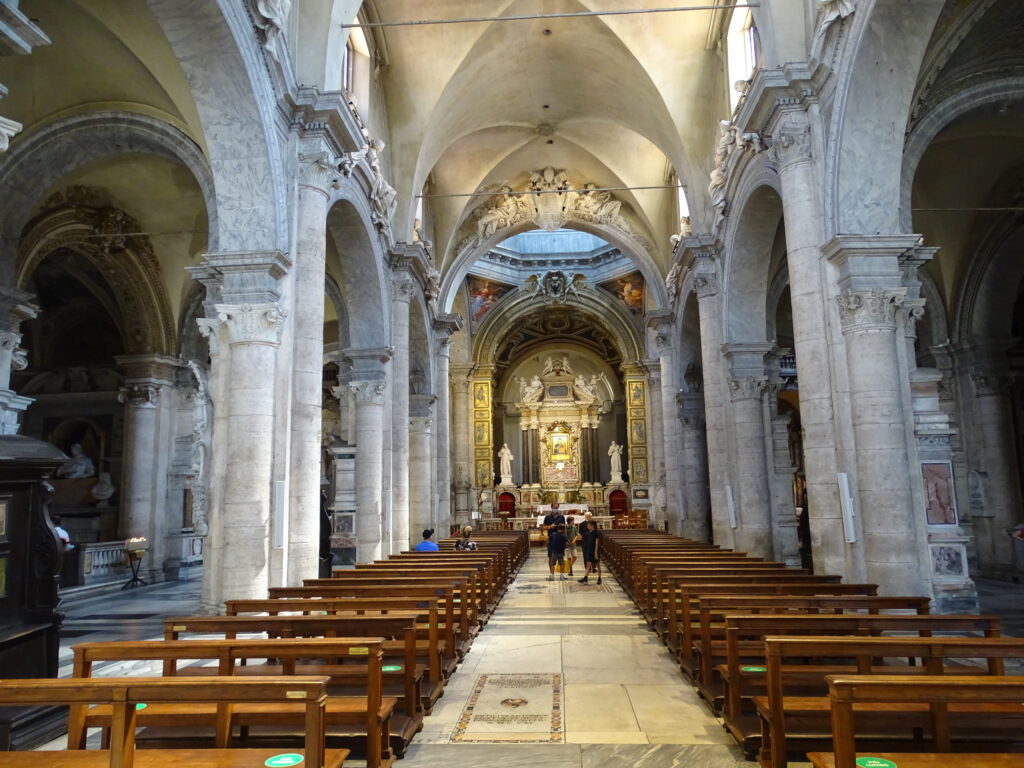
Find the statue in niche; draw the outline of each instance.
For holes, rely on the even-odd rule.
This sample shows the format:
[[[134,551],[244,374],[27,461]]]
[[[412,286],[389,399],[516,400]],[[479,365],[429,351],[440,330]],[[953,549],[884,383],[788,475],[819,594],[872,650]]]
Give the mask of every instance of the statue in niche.
[[[80,443],[73,443],[70,449],[70,453],[71,457],[57,469],[56,473],[58,478],[69,479],[79,479],[88,478],[96,476],[96,470],[93,462],[85,453]]]
[[[622,460],[623,446],[619,445],[613,440],[608,450],[608,455],[611,460],[611,483],[622,483]]]
[[[596,390],[597,377],[593,375],[589,383],[582,374],[576,376],[574,383],[574,393],[577,399],[582,402],[588,404],[594,403],[598,398]]]
[[[498,453],[500,468],[500,473],[503,484],[510,484],[511,480],[513,455],[510,449],[508,448],[507,443],[504,443]]]
[[[539,401],[543,389],[543,385],[539,377],[535,375],[529,383],[524,378],[520,377],[520,402],[535,402]]]

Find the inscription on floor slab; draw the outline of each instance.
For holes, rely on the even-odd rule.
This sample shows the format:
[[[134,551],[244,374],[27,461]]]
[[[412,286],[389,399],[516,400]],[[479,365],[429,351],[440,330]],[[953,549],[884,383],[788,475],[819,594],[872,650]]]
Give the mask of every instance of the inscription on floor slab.
[[[478,677],[468,701],[451,736],[452,743],[561,743],[564,739],[562,711],[562,674],[485,674]]]

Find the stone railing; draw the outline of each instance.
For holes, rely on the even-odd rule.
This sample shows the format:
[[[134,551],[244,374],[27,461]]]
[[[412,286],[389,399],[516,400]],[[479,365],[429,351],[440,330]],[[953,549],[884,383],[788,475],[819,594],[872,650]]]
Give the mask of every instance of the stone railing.
[[[85,585],[121,579],[125,576],[128,566],[124,539],[115,541],[80,544],[84,580]]]

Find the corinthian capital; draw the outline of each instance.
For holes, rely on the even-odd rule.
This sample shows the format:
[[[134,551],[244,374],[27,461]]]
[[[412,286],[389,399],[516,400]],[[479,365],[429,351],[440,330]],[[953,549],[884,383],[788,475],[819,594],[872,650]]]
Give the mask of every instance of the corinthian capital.
[[[846,290],[836,298],[843,334],[877,331],[894,331],[896,327],[895,317],[897,311],[904,301],[905,288],[891,289],[876,288],[868,290]]]
[[[754,399],[760,400],[768,385],[767,377],[761,376],[747,376],[743,377],[729,378],[730,398],[733,402]]]
[[[299,182],[300,186],[312,189],[328,197],[331,189],[339,188],[340,180],[336,162],[328,152],[324,151],[306,153],[299,153],[298,158]]]
[[[276,303],[263,303],[265,304],[215,305],[219,320],[227,326],[229,343],[259,343],[273,345],[279,345],[286,312]]]
[[[782,125],[773,136],[772,145],[768,151],[769,159],[781,169],[811,159],[811,151],[809,127],[805,124],[799,124],[790,122]]]
[[[386,387],[386,383],[383,377],[370,379],[349,382],[349,388],[354,392],[357,403],[364,403],[380,405],[384,405],[384,396]]]
[[[409,279],[396,279],[393,283],[393,299],[400,302],[409,303],[415,292],[416,283]]]
[[[154,383],[142,382],[133,382],[128,384],[120,389],[118,396],[119,402],[139,407],[155,405],[159,398],[160,391],[160,387]]]
[[[693,282],[695,292],[699,299],[708,298],[715,296],[719,293],[719,280],[717,274],[709,273],[696,275]]]

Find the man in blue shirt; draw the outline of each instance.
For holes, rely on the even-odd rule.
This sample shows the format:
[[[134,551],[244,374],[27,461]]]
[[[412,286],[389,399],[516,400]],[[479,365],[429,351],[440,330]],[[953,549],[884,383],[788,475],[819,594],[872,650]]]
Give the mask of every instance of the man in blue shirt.
[[[564,524],[558,524],[549,531],[548,542],[549,576],[547,580],[552,581],[554,577],[555,565],[559,567],[561,581],[567,579],[563,569],[564,556],[567,543]]]
[[[434,529],[424,529],[422,535],[423,540],[415,546],[414,551],[424,552],[429,551],[439,551],[439,548],[437,544],[430,540],[434,533]]]

